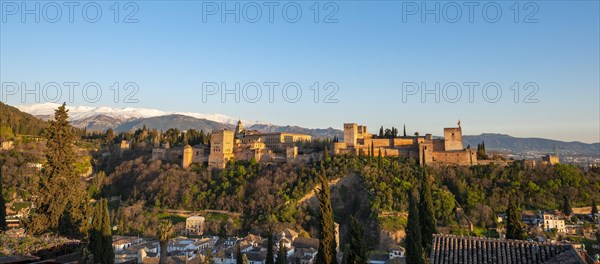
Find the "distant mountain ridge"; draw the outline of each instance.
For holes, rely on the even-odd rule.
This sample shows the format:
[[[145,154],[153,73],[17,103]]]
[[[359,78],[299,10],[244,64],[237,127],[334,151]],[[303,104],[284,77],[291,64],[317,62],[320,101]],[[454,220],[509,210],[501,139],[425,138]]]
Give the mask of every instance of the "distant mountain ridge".
[[[477,146],[480,142],[485,142],[486,150],[507,150],[515,152],[521,152],[534,151],[552,153],[556,147],[557,152],[574,154],[576,153],[595,156],[600,156],[600,142],[595,143],[571,142],[567,142],[556,140],[540,138],[519,138],[504,134],[490,133],[486,133],[479,135],[463,135],[463,144],[465,147],[469,145],[473,148]]]

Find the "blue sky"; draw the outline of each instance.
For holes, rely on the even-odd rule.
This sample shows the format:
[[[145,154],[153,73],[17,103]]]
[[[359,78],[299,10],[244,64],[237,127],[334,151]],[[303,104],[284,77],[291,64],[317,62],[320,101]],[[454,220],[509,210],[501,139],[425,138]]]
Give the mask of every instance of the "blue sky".
[[[518,9],[514,1],[477,2],[470,23],[467,2],[404,1],[357,1],[319,2],[319,22],[315,24],[315,1],[277,2],[270,24],[266,2],[230,1],[139,1],[125,9],[127,2],[119,1],[118,23],[114,22],[115,1],[97,1],[102,14],[94,24],[84,20],[95,17],[93,6],[88,8],[88,16],[83,18],[82,11],[85,1],[74,7],[73,23],[69,23],[68,8],[64,2],[56,2],[63,14],[53,23],[56,7],[48,2],[2,0],[2,17],[0,33],[0,78],[2,83],[24,83],[33,90],[37,81],[42,87],[50,83],[81,82],[75,90],[73,105],[155,108],[166,111],[183,111],[224,114],[235,117],[311,127],[342,127],[343,122],[355,122],[368,125],[373,133],[382,125],[400,127],[405,123],[409,132],[441,134],[443,127],[452,126],[461,118],[464,134],[477,134],[485,132],[505,133],[521,137],[542,137],[571,141],[600,142],[600,1],[554,1],[518,2]],[[233,90],[236,82],[242,86],[258,82],[263,96],[256,103],[241,97],[239,103],[229,94],[223,103],[219,94],[203,96],[203,83],[224,83]],[[102,94],[98,102],[89,102],[81,94],[81,85],[91,82],[99,83]],[[296,103],[287,102],[282,94],[283,85],[297,83],[303,94]],[[9,104],[35,103],[34,95],[28,95],[23,102],[19,93],[12,95],[3,87],[2,100]],[[125,103],[123,84],[134,81],[138,86],[137,103]],[[324,103],[325,83],[335,83],[338,88],[334,103]],[[223,23],[221,3],[232,10],[238,2],[241,21],[237,24],[233,15],[226,15]],[[39,3],[40,22],[36,23],[34,14],[25,14],[25,22],[21,21],[23,2],[29,10]],[[435,84],[440,83],[438,103],[431,93],[421,100],[422,83],[435,92]],[[422,7],[433,9],[439,4],[440,22],[436,23],[434,15],[428,13],[422,22]],[[274,88],[273,103],[268,98],[269,89],[264,82],[279,82],[280,86]],[[110,88],[116,81],[121,85],[117,104]],[[474,90],[473,103],[469,99],[468,82],[480,83]],[[409,92],[408,83],[418,83],[417,94],[402,96]],[[138,11],[131,18],[138,23],[122,23],[136,6]],[[295,7],[300,7],[302,14],[296,23],[285,21],[295,18]],[[318,103],[314,102],[314,83],[320,83]],[[258,6],[263,14],[255,24],[251,22]],[[463,96],[454,100],[457,88],[452,83],[459,84]],[[66,101],[68,88],[62,84],[62,101]],[[453,24],[457,5],[463,14]],[[515,83],[519,83],[519,95],[515,103]],[[503,95],[493,102],[497,88]],[[254,89],[243,90],[249,92],[247,97],[254,98]],[[215,5],[220,8],[213,15],[209,12]],[[296,90],[292,89],[287,98],[294,98]],[[281,15],[287,3],[288,17]],[[524,102],[535,86],[538,90]],[[488,87],[487,97],[483,95],[483,86]],[[503,13],[496,17],[496,7]],[[487,5],[487,16],[481,14]]]

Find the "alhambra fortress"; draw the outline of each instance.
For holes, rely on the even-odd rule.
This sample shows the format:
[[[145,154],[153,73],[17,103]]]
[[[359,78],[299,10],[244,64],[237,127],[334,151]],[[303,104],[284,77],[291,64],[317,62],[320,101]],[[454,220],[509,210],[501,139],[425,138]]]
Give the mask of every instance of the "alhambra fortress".
[[[211,167],[224,168],[229,160],[242,160],[249,161],[253,159],[261,163],[281,163],[304,162],[322,159],[323,151],[319,152],[303,146],[301,152],[298,147],[303,142],[309,142],[313,139],[310,135],[286,132],[264,133],[252,130],[245,130],[243,124],[239,121],[234,131],[225,129],[212,132],[210,145],[186,146],[182,148],[170,148],[167,142],[152,151],[152,160],[180,160],[183,168],[187,168],[193,163],[207,164]],[[331,155],[344,154],[383,156],[396,156],[415,159],[420,165],[440,163],[469,166],[478,164],[476,150],[463,147],[462,138],[462,129],[459,122],[458,127],[444,128],[444,138],[433,138],[432,134],[408,136],[401,136],[389,138],[381,138],[367,132],[367,127],[353,123],[344,123],[344,141],[335,142],[327,148]],[[121,148],[126,148],[129,144],[123,141]]]

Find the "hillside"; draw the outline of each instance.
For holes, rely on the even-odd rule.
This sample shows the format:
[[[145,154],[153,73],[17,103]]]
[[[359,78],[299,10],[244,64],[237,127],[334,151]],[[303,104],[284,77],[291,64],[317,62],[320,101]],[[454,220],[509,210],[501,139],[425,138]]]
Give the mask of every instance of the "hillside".
[[[486,150],[507,150],[519,153],[531,151],[552,153],[555,147],[559,153],[580,154],[595,156],[600,156],[600,143],[595,143],[591,144],[579,142],[567,142],[541,138],[518,138],[503,134],[485,133],[480,135],[467,135],[463,136],[463,144],[465,147],[469,144],[472,148],[477,146],[478,143],[485,142]]]
[[[229,129],[233,129],[234,125],[225,124],[205,119],[201,119],[183,115],[169,115],[165,116],[161,116],[145,118],[139,118],[124,122],[116,127],[114,131],[123,132],[130,131],[142,128],[144,125],[149,128],[166,131],[170,128],[177,128],[181,130],[188,130],[192,128],[197,130],[212,131],[226,128]]]
[[[35,117],[30,114],[22,112],[18,109],[0,102],[0,137],[10,138],[17,134],[35,135],[39,135],[42,131],[47,125],[47,123]]]

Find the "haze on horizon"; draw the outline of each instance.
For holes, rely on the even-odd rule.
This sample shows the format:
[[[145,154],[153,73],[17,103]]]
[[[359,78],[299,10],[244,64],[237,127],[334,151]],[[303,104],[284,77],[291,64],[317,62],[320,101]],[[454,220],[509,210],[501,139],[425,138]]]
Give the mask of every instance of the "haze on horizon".
[[[6,83],[23,85],[39,92],[36,82],[42,87],[52,82],[60,83],[63,97],[58,103],[65,101],[71,105],[149,108],[172,112],[220,113],[235,118],[263,121],[279,125],[295,125],[311,128],[341,128],[343,123],[352,122],[367,125],[371,133],[377,133],[380,126],[401,128],[405,124],[408,132],[441,134],[443,127],[455,126],[460,118],[465,135],[499,133],[519,137],[534,137],[591,143],[600,142],[600,4],[596,1],[565,2],[561,1],[535,2],[539,9],[533,17],[538,22],[524,23],[528,11],[521,5],[518,23],[514,21],[510,3],[498,2],[504,14],[498,22],[492,23],[477,15],[472,23],[463,16],[457,23],[435,22],[432,15],[423,23],[419,15],[403,17],[404,8],[400,2],[379,1],[375,4],[365,1],[335,2],[339,8],[334,17],[338,22],[322,23],[327,10],[322,5],[319,23],[314,23],[310,7],[312,3],[299,2],[305,15],[296,23],[290,23],[277,16],[272,24],[264,18],[256,23],[235,22],[232,15],[223,23],[219,16],[204,17],[202,2],[186,1],[174,6],[162,1],[137,2],[136,23],[113,23],[108,3],[101,2],[104,15],[98,23],[87,23],[80,19],[72,23],[64,19],[56,23],[24,23],[12,16],[0,23],[0,81],[3,85],[1,101],[14,106],[52,101],[39,94],[8,94]],[[103,93],[97,102],[91,102],[75,92],[73,103],[68,101],[65,82],[98,83]],[[296,83],[302,92],[298,102],[291,102],[282,96],[282,86]],[[244,98],[243,87],[257,83],[262,94],[257,101]],[[124,102],[126,82],[137,84],[136,102]],[[499,101],[489,100],[496,95],[492,91],[485,97],[481,88],[491,83],[502,91]],[[267,83],[279,83],[271,102]],[[220,94],[224,89],[239,89],[238,101],[233,94]],[[471,82],[478,84],[471,101],[468,86]],[[216,82],[221,90],[214,94],[206,91]],[[420,94],[425,89],[437,89],[437,96],[430,93]],[[121,92],[115,103],[114,82]],[[335,86],[337,91],[330,101],[325,100]],[[456,83],[463,94],[456,98]],[[315,103],[315,86],[320,92]],[[414,93],[414,83],[421,90]],[[246,97],[255,98],[251,91]]]

